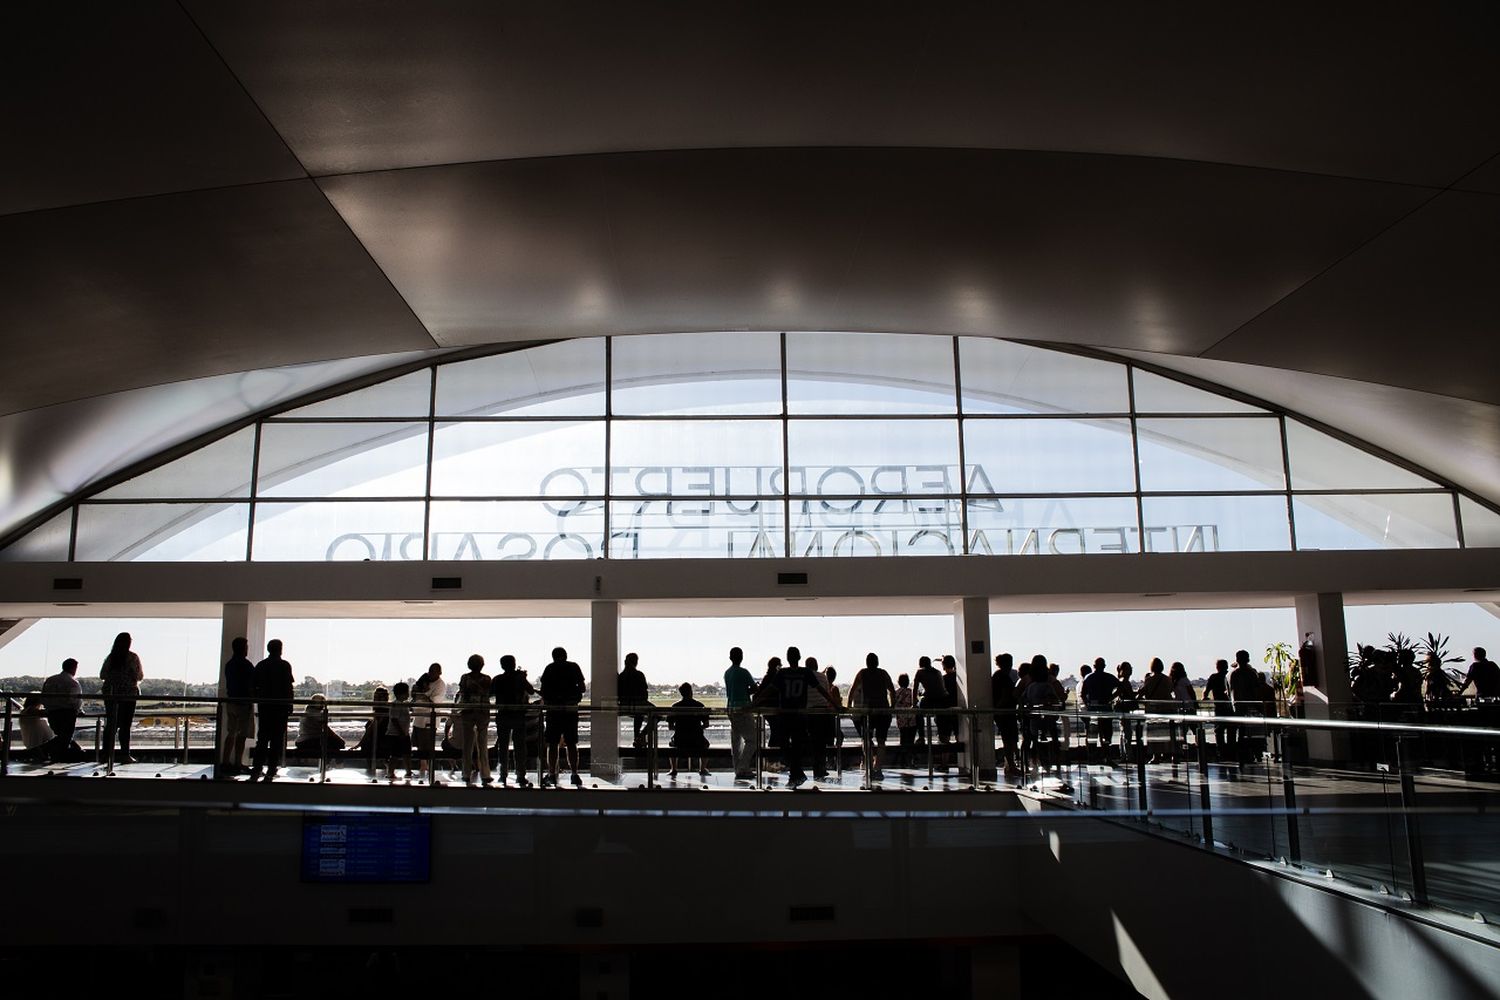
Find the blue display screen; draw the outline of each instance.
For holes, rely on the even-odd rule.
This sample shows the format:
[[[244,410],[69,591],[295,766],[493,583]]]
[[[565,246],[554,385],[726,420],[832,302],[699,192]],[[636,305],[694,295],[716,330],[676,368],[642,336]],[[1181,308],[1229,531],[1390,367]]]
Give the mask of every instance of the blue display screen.
[[[420,883],[430,881],[431,817],[415,814],[350,813],[304,814],[302,849],[302,880],[306,882],[341,883]]]

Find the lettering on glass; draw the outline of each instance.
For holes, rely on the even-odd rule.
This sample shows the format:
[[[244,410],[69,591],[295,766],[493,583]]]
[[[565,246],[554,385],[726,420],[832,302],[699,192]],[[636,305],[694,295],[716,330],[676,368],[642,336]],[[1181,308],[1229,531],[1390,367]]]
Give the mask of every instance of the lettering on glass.
[[[612,469],[613,500],[608,541],[604,537],[604,499],[584,497],[592,470],[559,467],[542,477],[537,495],[548,500],[514,503],[519,524],[480,524],[430,533],[430,557],[437,560],[531,560],[596,558],[606,554],[615,559],[679,557],[761,558],[869,555],[1053,555],[1128,552],[1214,552],[1220,549],[1218,524],[1146,525],[1144,532],[1135,524],[1027,524],[998,497],[986,469],[972,464],[966,471],[970,521],[966,535],[962,500],[952,496],[956,469],[944,465],[885,465],[873,466],[780,467],[658,466]],[[348,532],[330,540],[325,559],[382,561],[422,559],[421,532]],[[1066,500],[1050,504],[1067,519]],[[783,481],[790,483],[790,500],[781,498]]]

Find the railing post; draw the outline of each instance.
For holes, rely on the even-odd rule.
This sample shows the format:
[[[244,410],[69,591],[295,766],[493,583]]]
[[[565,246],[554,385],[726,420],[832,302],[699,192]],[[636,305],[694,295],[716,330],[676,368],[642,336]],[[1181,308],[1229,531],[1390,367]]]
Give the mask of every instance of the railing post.
[[[8,775],[10,753],[12,734],[12,703],[10,695],[2,695],[4,702],[4,736],[3,743],[0,743],[0,776]]]
[[[328,761],[328,749],[327,736],[330,721],[332,717],[331,710],[325,710],[325,714],[321,721],[319,728],[319,770],[320,784],[328,781],[327,775]]]
[[[1400,735],[1396,736],[1398,768],[1400,772],[1400,788],[1409,864],[1411,874],[1413,902],[1424,905],[1428,902],[1427,884],[1419,818],[1415,811],[1416,805],[1416,792],[1413,775],[1409,768],[1407,759],[1409,752],[1406,746],[1406,739]]]
[[[647,740],[647,747],[648,751],[647,764],[648,789],[655,789],[657,772],[657,722],[655,716],[655,705],[650,705],[647,709],[646,713],[648,729]]]
[[[935,774],[934,765],[934,756],[932,736],[932,708],[923,714],[924,726],[924,734],[927,752],[928,778],[930,783],[933,779]]]
[[[1287,811],[1286,818],[1288,849],[1288,861],[1295,863],[1301,863],[1300,834],[1297,812],[1295,780],[1285,752],[1284,730],[1278,729],[1274,735],[1281,764],[1284,805]]]
[[[1209,772],[1207,760],[1207,747],[1204,738],[1206,728],[1200,723],[1198,745],[1198,768],[1201,780],[1199,786],[1199,796],[1202,813],[1202,827],[1204,843],[1212,849],[1214,841]]]
[[[1144,724],[1143,718],[1136,745],[1137,773],[1138,783],[1137,798],[1140,811],[1144,813],[1148,810],[1147,777],[1146,760],[1147,760]]]
[[[757,789],[764,789],[763,732],[764,720],[762,711],[750,705],[747,710],[751,712],[754,723],[753,727],[754,739],[754,752],[756,767],[756,778],[755,785]]]
[[[872,716],[866,711],[863,717],[863,723],[860,728],[864,765],[864,790],[871,790],[873,786],[873,768],[871,764],[872,743]]]
[[[538,790],[544,789],[545,774],[546,736],[544,728],[545,719],[543,705],[539,703],[536,707],[538,722],[538,730],[537,781],[536,786]],[[523,724],[523,743],[525,740],[525,732]]]

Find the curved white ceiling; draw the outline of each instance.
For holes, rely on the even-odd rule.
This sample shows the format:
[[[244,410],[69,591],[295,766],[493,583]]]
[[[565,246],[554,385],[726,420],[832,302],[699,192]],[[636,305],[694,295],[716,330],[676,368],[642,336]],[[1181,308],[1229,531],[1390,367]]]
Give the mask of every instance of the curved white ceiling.
[[[0,348],[0,457],[6,524],[58,491],[248,411],[236,401],[236,373],[333,361],[326,374],[364,369],[364,357],[544,337],[661,330],[823,328],[976,333],[1155,353],[1158,361],[1302,411],[1413,458],[1481,494],[1500,499],[1500,294],[1500,136],[1497,10],[1483,2],[1369,12],[1102,5],[1095,10],[988,5],[753,4],[211,3],[188,0],[73,10],[66,2],[17,9],[1,99],[12,153],[0,163]],[[226,376],[205,406],[198,390]]]

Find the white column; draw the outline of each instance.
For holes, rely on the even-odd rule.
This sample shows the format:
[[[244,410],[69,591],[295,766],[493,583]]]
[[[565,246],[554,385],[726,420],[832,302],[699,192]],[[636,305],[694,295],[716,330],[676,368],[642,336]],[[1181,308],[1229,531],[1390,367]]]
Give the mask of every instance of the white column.
[[[982,709],[992,708],[989,603],[985,596],[959,599],[954,604],[954,655],[959,660],[958,681],[961,706]],[[966,720],[961,729],[966,746],[967,764],[980,780],[994,780],[996,775],[995,732],[993,715],[986,713],[973,720]]]
[[[1304,669],[1304,714],[1307,719],[1347,719],[1352,694],[1347,665],[1348,644],[1341,593],[1297,595],[1295,603],[1299,647],[1304,637],[1310,637],[1316,655],[1315,684],[1309,683],[1308,671]],[[1346,735],[1314,730],[1308,732],[1308,752],[1311,759],[1326,761],[1348,759],[1349,741]]]
[[[222,668],[232,655],[232,640],[240,636],[246,639],[249,647],[247,656],[253,663],[264,657],[266,637],[266,606],[261,603],[235,603],[222,605],[221,651],[219,661],[219,677],[218,692],[220,697],[225,697],[225,680]],[[295,658],[295,651],[291,651],[291,658]]]
[[[620,774],[617,703],[617,672],[620,662],[620,610],[618,601],[593,601],[591,608],[591,654],[589,704],[593,710],[590,728],[591,774],[614,781]]]

